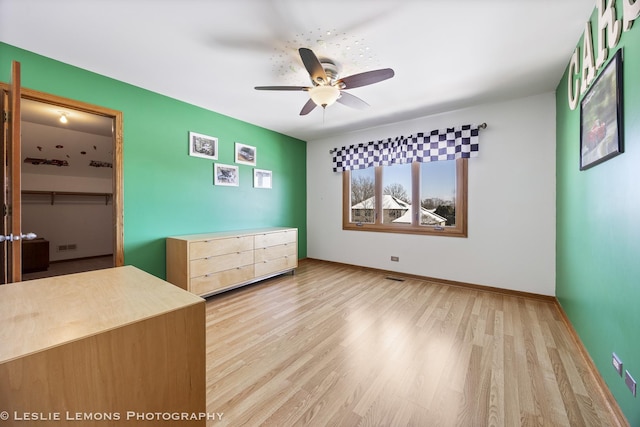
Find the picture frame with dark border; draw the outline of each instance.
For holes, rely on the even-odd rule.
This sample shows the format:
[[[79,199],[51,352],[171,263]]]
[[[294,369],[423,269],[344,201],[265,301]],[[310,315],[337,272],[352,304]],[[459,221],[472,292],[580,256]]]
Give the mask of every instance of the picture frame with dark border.
[[[190,131],[189,134],[189,155],[191,156],[205,158],[211,160],[218,160],[218,138]]]
[[[580,128],[580,170],[585,170],[621,154],[624,150],[622,128],[622,52],[620,48],[599,75],[581,101]]]

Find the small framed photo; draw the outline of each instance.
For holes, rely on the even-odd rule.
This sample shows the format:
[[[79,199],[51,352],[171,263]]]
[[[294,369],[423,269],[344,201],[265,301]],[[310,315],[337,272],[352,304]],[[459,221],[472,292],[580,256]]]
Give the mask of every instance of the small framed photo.
[[[623,152],[622,117],[622,50],[618,50],[615,55],[599,75],[584,97],[581,103],[580,152],[580,170],[585,170],[618,155]]]
[[[239,164],[244,164],[254,166],[256,165],[256,147],[251,146],[236,142],[235,145],[235,162]]]
[[[189,132],[189,155],[192,156],[206,158],[212,160],[218,160],[218,139],[214,137],[209,136],[193,132]]]
[[[214,185],[227,186],[239,186],[239,175],[238,166],[214,163]]]
[[[272,187],[272,171],[268,170],[254,169],[254,188],[258,188],[271,189]]]

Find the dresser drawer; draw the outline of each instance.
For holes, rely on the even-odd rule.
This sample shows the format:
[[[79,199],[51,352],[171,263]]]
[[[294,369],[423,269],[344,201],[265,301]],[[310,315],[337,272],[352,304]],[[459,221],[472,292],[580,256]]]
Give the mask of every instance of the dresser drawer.
[[[252,264],[240,267],[206,275],[192,278],[189,291],[198,295],[206,295],[253,279],[254,275],[254,269]]]
[[[285,244],[256,249],[255,252],[255,262],[257,263],[271,260],[288,256],[297,256],[297,245],[293,243]]]
[[[267,275],[278,272],[282,272],[283,270],[292,269],[297,267],[297,256],[288,256],[284,257],[275,259],[261,262],[255,264],[255,276],[259,277]]]
[[[190,252],[189,255],[191,260],[213,256],[227,254],[233,252],[238,252],[249,251],[253,249],[253,236],[239,236],[229,238],[205,240],[193,242],[191,242],[189,248]]]
[[[289,230],[285,231],[271,233],[257,234],[255,236],[255,248],[261,248],[278,245],[297,242],[297,230]]]
[[[254,263],[254,251],[247,251],[245,252],[238,252],[192,260],[190,262],[190,276],[192,278],[235,268],[252,264]]]

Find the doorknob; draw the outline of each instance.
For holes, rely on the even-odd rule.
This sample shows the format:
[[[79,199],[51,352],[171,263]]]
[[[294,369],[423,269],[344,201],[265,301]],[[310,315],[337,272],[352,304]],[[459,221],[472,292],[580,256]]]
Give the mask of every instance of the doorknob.
[[[2,235],[0,235],[0,242],[9,241],[27,240],[31,240],[36,238],[38,236],[34,233],[28,233],[26,234],[15,235],[11,234],[6,236]]]

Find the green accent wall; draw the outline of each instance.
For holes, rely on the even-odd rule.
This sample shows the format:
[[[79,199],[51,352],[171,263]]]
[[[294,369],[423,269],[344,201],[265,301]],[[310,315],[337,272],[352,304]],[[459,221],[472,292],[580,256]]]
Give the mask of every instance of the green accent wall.
[[[165,236],[275,226],[297,227],[299,231],[299,258],[306,258],[306,142],[103,76],[5,44],[0,42],[0,81],[9,82],[12,59],[20,62],[23,87],[93,104],[123,112],[124,226],[125,263],[137,267],[161,278],[165,278]],[[239,165],[240,187],[213,186],[213,160],[188,156],[188,131],[218,137],[219,143],[218,163],[234,164],[234,143],[239,142],[256,147],[257,168],[273,171],[273,189],[253,189],[253,166]]]
[[[612,351],[617,354],[636,381],[640,380],[640,125],[640,18],[629,32],[623,32],[618,47],[623,49],[623,127],[624,153],[584,171],[579,171],[580,131],[580,106],[570,111],[567,95],[567,69],[556,91],[557,131],[557,193],[556,295],[605,382],[632,426],[640,426],[640,395],[634,398],[622,378],[617,374],[612,365]],[[597,50],[597,19],[594,12],[592,19],[594,46]],[[617,17],[622,18],[622,0],[617,2]],[[578,44],[582,53],[582,34]],[[609,58],[617,51],[612,48]]]

